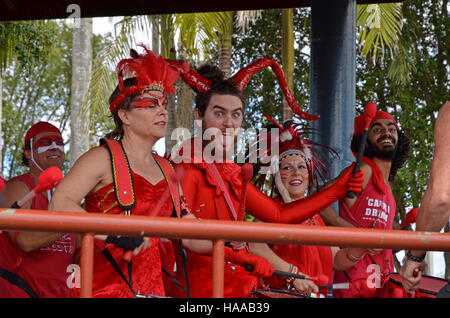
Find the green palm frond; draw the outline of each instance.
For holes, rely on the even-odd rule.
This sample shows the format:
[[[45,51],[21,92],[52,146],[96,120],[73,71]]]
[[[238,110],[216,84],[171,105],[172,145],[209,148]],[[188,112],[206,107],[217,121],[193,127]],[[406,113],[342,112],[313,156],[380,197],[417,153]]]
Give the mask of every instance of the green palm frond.
[[[375,62],[378,50],[381,48],[383,53],[385,47],[389,48],[392,57],[394,51],[398,50],[398,42],[402,27],[402,22],[401,3],[384,3],[380,4],[357,5],[357,24],[359,28],[359,34],[358,39],[362,47],[361,53],[363,57],[371,53],[373,61]]]
[[[226,12],[214,12],[200,13],[178,14],[175,16],[174,27],[180,37],[181,48],[186,54],[194,57],[198,60],[202,60],[206,57],[211,56],[218,46],[220,46],[221,40],[220,35],[225,33],[228,27],[228,22],[234,12]]]
[[[131,17],[125,17],[120,21],[115,24],[113,37],[101,52],[96,57],[93,62],[92,76],[88,93],[89,95],[82,109],[90,109],[92,114],[97,114],[102,113],[109,114],[108,107],[108,99],[110,95],[115,88],[118,82],[115,73],[116,66],[121,59],[129,57],[130,48],[135,48],[139,44],[135,34],[138,32],[147,32],[151,35],[150,27],[151,24],[148,16],[135,16]],[[150,43],[143,43],[147,45]]]

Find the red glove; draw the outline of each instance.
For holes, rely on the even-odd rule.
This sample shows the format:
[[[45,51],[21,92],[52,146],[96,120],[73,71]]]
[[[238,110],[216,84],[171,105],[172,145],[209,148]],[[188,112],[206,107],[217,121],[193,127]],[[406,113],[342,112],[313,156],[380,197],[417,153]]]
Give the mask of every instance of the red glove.
[[[265,222],[286,223],[300,223],[320,212],[333,203],[345,197],[350,190],[357,194],[361,192],[364,179],[363,177],[364,173],[362,169],[353,176],[353,171],[355,163],[354,163],[344,171],[334,184],[327,188],[308,197],[282,205],[262,194],[255,186],[249,185],[246,200],[246,204],[247,212],[259,219]]]
[[[364,172],[363,170],[353,173],[355,163],[351,163],[353,164],[345,170],[341,175],[337,181],[332,187],[335,186],[336,196],[339,196],[339,199],[342,199],[350,191],[354,192],[355,194],[359,194],[362,190],[364,179]]]
[[[262,277],[268,277],[273,275],[274,269],[272,266],[265,258],[250,254],[244,249],[236,251],[229,247],[225,247],[225,260],[241,266],[251,265],[252,268],[251,275]]]

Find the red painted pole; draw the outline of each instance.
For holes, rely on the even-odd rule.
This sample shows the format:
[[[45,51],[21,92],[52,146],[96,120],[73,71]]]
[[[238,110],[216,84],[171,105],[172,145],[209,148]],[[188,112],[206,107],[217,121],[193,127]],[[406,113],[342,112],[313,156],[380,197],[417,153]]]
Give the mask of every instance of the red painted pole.
[[[91,298],[92,296],[93,267],[94,242],[94,234],[90,233],[86,233],[82,235],[81,257],[80,261],[81,273],[81,289],[80,294],[81,298]]]
[[[86,233],[165,237],[170,238],[189,238],[214,240],[218,239],[244,241],[337,246],[372,247],[396,249],[411,249],[441,251],[450,251],[450,234],[446,233],[352,228],[330,227],[252,222],[182,219],[158,217],[111,215],[103,215],[91,213],[57,212],[34,210],[28,210],[0,209],[0,229],[39,230],[45,231],[75,233]]]
[[[212,264],[213,268],[212,281],[212,298],[223,298],[224,294],[224,240],[218,239],[213,242],[213,260]]]

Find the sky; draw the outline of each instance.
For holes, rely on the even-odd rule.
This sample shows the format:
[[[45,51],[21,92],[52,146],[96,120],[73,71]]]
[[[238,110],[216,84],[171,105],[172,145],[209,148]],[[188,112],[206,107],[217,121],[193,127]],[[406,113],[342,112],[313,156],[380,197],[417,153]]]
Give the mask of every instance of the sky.
[[[121,17],[103,17],[99,18],[93,18],[93,32],[96,34],[104,34],[108,32],[114,33],[114,24],[121,20]],[[445,273],[445,265],[443,252],[430,252],[428,258],[432,265],[431,276],[444,277]],[[165,151],[165,147],[164,145],[165,139],[161,138],[155,145],[155,149],[159,155],[163,155]],[[138,43],[140,42],[147,43],[149,38],[148,35],[141,33],[136,33],[135,36]],[[396,254],[396,255],[401,263],[403,259],[405,254],[402,250]]]

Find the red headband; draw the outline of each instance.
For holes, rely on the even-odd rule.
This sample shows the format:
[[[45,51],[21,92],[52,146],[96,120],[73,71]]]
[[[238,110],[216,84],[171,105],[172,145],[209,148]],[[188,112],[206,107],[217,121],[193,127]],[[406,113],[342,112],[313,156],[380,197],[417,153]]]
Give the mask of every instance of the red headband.
[[[45,132],[52,132],[56,133],[61,134],[60,130],[56,127],[48,122],[40,121],[29,128],[25,136],[25,144],[37,135],[37,134]]]
[[[365,122],[366,115],[364,114],[359,116],[358,115],[355,119],[354,126],[354,135],[362,135],[364,134],[365,124],[366,120]],[[399,130],[398,124],[392,116],[386,112],[378,110],[375,115],[372,119],[370,123],[371,125],[375,120],[382,119],[389,119],[393,121],[397,129]]]
[[[111,114],[119,106],[126,96],[137,94],[142,94],[146,91],[151,90],[156,90],[160,91],[165,95],[169,93],[175,94],[176,89],[173,85],[179,76],[178,71],[168,66],[163,57],[157,55],[148,49],[143,45],[139,45],[144,48],[145,54],[140,55],[134,50],[132,48],[130,52],[131,58],[121,60],[118,64],[116,70],[119,81],[119,88],[121,92],[110,105]],[[123,77],[126,75],[136,78],[137,83],[138,84],[124,89],[123,84]]]

